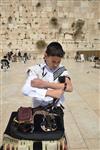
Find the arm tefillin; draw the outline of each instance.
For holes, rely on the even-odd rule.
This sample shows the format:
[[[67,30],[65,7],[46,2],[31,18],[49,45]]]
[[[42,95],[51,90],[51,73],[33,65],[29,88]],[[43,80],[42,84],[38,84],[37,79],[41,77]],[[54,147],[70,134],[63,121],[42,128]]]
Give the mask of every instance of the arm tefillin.
[[[60,83],[64,83],[64,87],[63,90],[65,91],[67,87],[66,78],[66,76],[60,76],[58,79],[58,80]]]
[[[60,76],[58,79],[59,82],[61,83],[65,83],[66,76]]]

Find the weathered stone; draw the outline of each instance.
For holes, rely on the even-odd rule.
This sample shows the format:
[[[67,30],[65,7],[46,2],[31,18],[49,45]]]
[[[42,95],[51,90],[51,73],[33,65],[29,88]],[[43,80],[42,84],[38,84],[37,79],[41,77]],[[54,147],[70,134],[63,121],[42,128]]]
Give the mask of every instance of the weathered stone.
[[[30,51],[32,51],[31,46],[32,48],[32,41],[37,41],[42,36],[43,39],[46,40],[46,43],[53,40],[59,40],[59,41],[67,43],[66,47],[72,52],[73,51],[77,51],[78,49],[74,44],[68,43],[67,42],[68,40],[72,41],[73,39],[73,43],[78,40],[79,45],[79,50],[86,50],[86,48],[89,50],[99,50],[100,48],[100,37],[99,32],[100,28],[98,22],[98,21],[100,17],[100,5],[99,0],[91,1],[87,0],[83,1],[83,0],[78,1],[72,0],[71,1],[67,0],[58,0],[60,1],[54,0],[49,0],[41,1],[40,6],[36,8],[38,1],[34,0],[11,1],[7,0],[5,1],[1,0],[0,11],[1,9],[0,18],[1,19],[0,26],[0,34],[1,40],[4,42],[1,42],[0,47],[2,47],[2,51],[8,51],[8,47],[7,44],[3,45],[3,43],[8,43],[6,42],[12,40],[13,45],[12,43],[11,50],[16,50],[13,48],[21,47],[22,51],[26,49],[25,45],[21,46],[21,42],[24,39],[26,31],[28,32],[27,44]],[[72,37],[74,31],[73,31],[71,27],[72,23],[78,20],[79,19],[81,19],[85,21],[82,31],[83,35],[79,35],[78,39],[76,36]],[[54,28],[56,27],[50,25],[50,20],[53,16],[57,18],[58,27]],[[59,28],[62,28],[62,30],[59,35]],[[84,42],[87,42],[87,48],[84,44]],[[5,31],[9,31],[7,35],[3,33],[7,32]],[[64,33],[68,32],[69,30],[69,35]],[[94,46],[90,48],[90,45],[94,45]],[[51,37],[49,33],[53,33],[51,35]],[[84,37],[82,40],[82,36]],[[20,33],[20,35],[17,34]],[[80,43],[83,42],[83,44]],[[94,40],[97,39],[96,41]],[[31,41],[30,43],[28,42]]]

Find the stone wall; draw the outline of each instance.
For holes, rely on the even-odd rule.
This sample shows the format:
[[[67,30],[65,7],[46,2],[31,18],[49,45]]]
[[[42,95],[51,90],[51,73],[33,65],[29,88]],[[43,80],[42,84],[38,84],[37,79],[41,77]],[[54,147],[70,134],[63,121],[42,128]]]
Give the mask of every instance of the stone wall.
[[[30,51],[33,53],[40,51],[38,52],[43,52],[43,48],[41,51],[37,49],[36,44],[37,41],[41,39],[45,40],[47,44],[52,41],[57,41],[61,42],[66,52],[66,55],[72,55],[78,50],[100,50],[100,1],[98,0],[0,0],[0,30],[0,53],[2,54],[6,52],[11,50],[15,51],[18,49],[22,51]]]

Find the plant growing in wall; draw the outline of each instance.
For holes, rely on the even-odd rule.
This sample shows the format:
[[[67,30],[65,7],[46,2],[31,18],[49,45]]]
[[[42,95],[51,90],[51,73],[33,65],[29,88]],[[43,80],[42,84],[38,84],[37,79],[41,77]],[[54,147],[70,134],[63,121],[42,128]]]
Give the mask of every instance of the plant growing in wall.
[[[37,48],[40,49],[44,49],[45,48],[47,44],[46,44],[45,40],[38,40],[36,43]]]
[[[9,49],[11,47],[12,43],[13,42],[9,42],[8,45]]]
[[[100,22],[96,23],[98,24],[98,28],[100,31]]]
[[[62,27],[60,27],[58,33],[61,34],[62,32]]]
[[[39,1],[36,5],[37,8],[41,7],[41,3]]]
[[[78,30],[82,30],[83,26],[85,23],[85,21],[81,19],[76,20],[78,21],[72,23],[72,28]]]
[[[59,26],[58,25],[58,19],[56,17],[52,17],[50,21],[51,24],[55,27]]]
[[[8,23],[11,24],[12,22],[12,17],[10,15],[8,18]]]
[[[78,21],[72,23],[71,27],[72,27],[73,32],[72,36],[74,40],[77,40],[79,37],[79,39],[83,39],[84,38],[84,34],[82,30],[85,23],[85,21],[81,19],[76,20]]]
[[[5,25],[5,22],[2,22],[2,25]]]

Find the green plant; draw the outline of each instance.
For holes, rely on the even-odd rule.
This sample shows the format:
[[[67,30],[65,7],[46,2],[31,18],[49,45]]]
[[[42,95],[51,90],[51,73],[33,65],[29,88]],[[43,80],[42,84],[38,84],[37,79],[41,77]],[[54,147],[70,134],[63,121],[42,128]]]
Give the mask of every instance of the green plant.
[[[50,23],[54,26],[58,26],[58,19],[56,17],[52,17],[50,21]]]
[[[79,19],[75,22],[73,22],[71,26],[73,29],[73,30],[77,29],[75,30],[81,30],[85,23],[85,21],[81,19]]]
[[[12,23],[12,17],[10,15],[8,18],[8,23]]]
[[[76,40],[78,38],[83,39],[84,38],[83,33],[83,31],[82,30],[85,23],[85,21],[81,19],[79,19],[75,22],[73,22],[71,26],[73,30],[73,34],[72,35],[74,40]]]
[[[13,42],[9,42],[8,45],[8,47],[11,47],[12,43]]]
[[[37,8],[41,6],[41,3],[39,1],[36,5]]]
[[[44,49],[45,48],[47,44],[46,44],[45,40],[38,40],[36,43],[37,48],[40,49]]]
[[[62,27],[60,27],[58,33],[61,34],[62,32]]]

